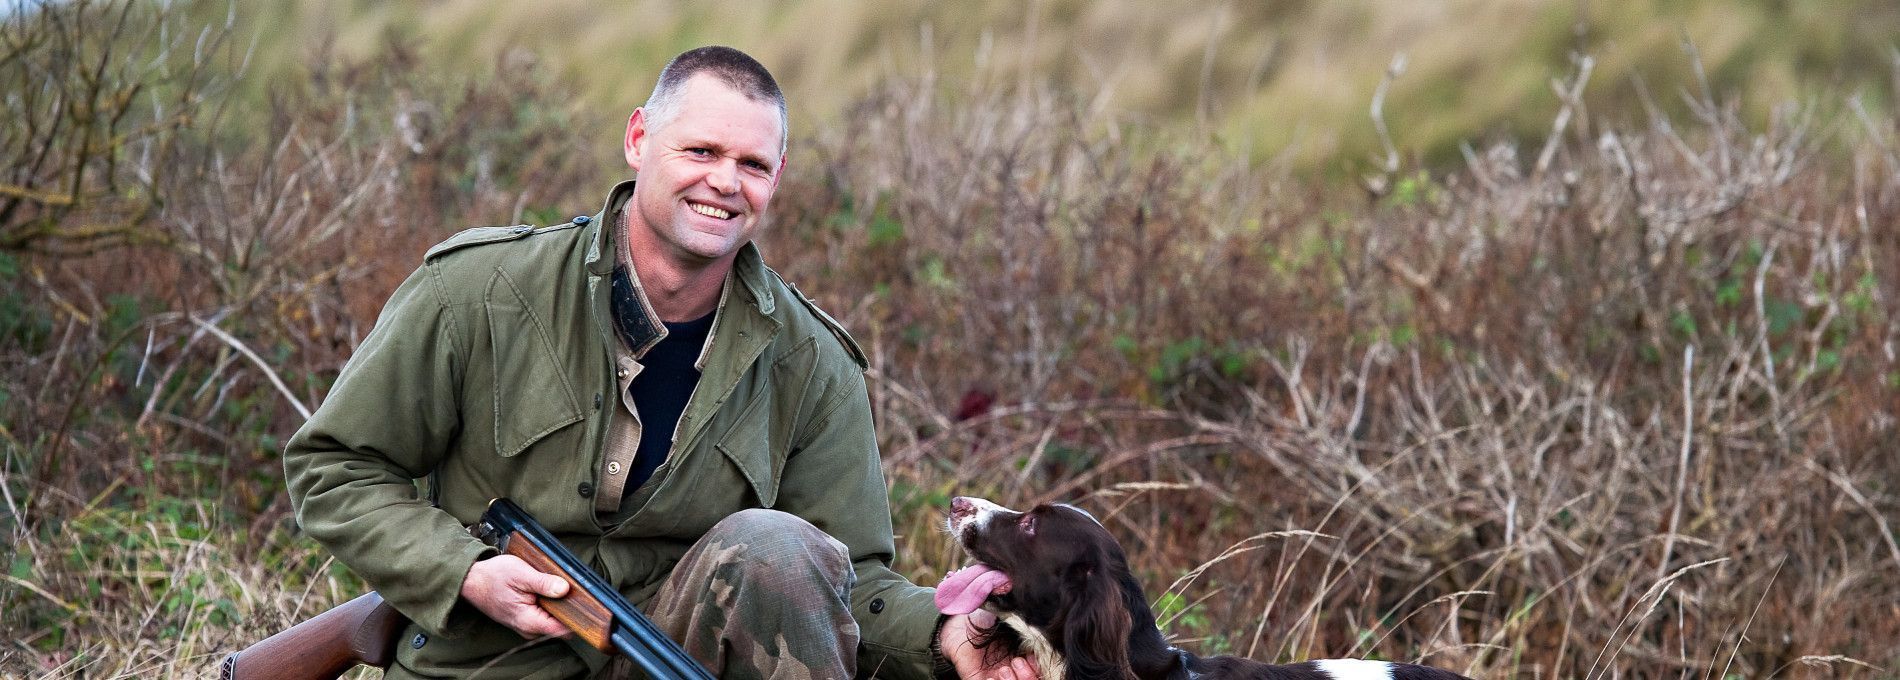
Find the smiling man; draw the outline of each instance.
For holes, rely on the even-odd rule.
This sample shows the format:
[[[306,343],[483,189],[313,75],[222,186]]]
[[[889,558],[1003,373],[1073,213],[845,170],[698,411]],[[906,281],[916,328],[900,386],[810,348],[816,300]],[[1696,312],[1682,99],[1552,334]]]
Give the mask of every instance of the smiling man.
[[[437,245],[395,294],[319,409],[288,444],[284,463],[300,524],[413,621],[387,677],[618,677],[632,672],[566,633],[534,600],[565,595],[565,583],[478,542],[464,530],[496,496],[515,500],[721,677],[1031,677],[1025,659],[983,669],[968,616],[939,616],[930,589],[912,585],[890,569],[894,543],[859,349],[842,328],[765,265],[752,242],[785,168],[786,105],[777,85],[762,65],[735,49],[708,46],[682,54],[667,66],[649,100],[629,118],[623,150],[638,179],[613,187],[599,213],[558,225],[472,229]]]

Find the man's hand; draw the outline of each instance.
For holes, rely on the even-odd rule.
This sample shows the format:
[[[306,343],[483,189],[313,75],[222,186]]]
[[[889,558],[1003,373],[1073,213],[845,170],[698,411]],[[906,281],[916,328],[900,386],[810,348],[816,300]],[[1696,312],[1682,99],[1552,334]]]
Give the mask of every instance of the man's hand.
[[[944,624],[939,635],[939,649],[955,667],[959,677],[965,680],[1039,680],[1033,658],[1019,656],[1005,657],[992,666],[986,665],[986,654],[997,650],[976,647],[972,640],[996,625],[996,617],[980,609],[969,614],[952,616]]]
[[[570,588],[563,578],[538,571],[513,555],[504,554],[475,562],[471,567],[461,587],[460,595],[492,619],[514,630],[525,638],[532,639],[544,636],[564,636],[572,634],[568,628],[550,615],[537,604],[537,597],[562,598]]]

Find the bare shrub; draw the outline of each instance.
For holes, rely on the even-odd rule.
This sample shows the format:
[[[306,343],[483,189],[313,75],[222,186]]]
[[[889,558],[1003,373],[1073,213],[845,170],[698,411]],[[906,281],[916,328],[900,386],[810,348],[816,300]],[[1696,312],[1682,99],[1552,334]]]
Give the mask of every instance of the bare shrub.
[[[0,178],[0,252],[21,250],[73,254],[126,244],[169,242],[169,235],[151,219],[164,203],[166,186],[194,132],[214,126],[217,111],[205,103],[221,99],[231,82],[229,65],[220,60],[242,56],[229,50],[233,16],[221,25],[195,25],[179,14],[136,3],[78,0],[71,2],[29,2],[10,8],[0,22],[0,73],[5,91],[5,122],[0,124],[0,153],[10,158]]]
[[[1775,675],[1818,662],[1848,676],[1900,663],[1892,617],[1900,555],[1892,534],[1896,392],[1894,259],[1891,143],[1785,108],[1761,132],[1746,129],[1729,105],[1703,92],[1690,128],[1579,129],[1527,168],[1511,144],[1493,145],[1459,172],[1398,169],[1356,194],[1234,161],[1204,140],[1168,139],[1097,116],[1043,87],[952,92],[929,81],[891,84],[812,145],[823,171],[787,183],[772,241],[779,262],[831,303],[875,347],[874,390],[910,569],[928,583],[955,555],[935,529],[948,494],[982,493],[1015,503],[1081,498],[1124,538],[1184,644],[1282,659],[1351,654],[1426,660],[1486,676]]]
[[[481,83],[443,82],[397,43],[366,63],[339,63],[317,56],[306,79],[270,83],[267,106],[232,113],[222,95],[242,60],[218,29],[191,23],[205,4],[75,3],[36,4],[5,17],[11,57],[0,65],[0,80],[35,83],[43,92],[8,100],[39,119],[10,118],[7,142],[72,154],[45,161],[62,172],[9,165],[10,181],[35,189],[2,196],[0,274],[8,291],[0,307],[0,439],[3,443],[0,562],[12,577],[0,585],[1,626],[15,642],[0,653],[0,675],[198,676],[250,634],[309,615],[361,586],[343,570],[312,570],[323,558],[288,529],[279,458],[281,443],[301,423],[373,322],[384,298],[430,244],[471,225],[572,214],[571,193],[595,194],[600,155],[575,142],[564,103],[528,55],[514,54]],[[86,101],[88,74],[50,71],[67,64],[104,64],[115,79]],[[149,105],[178,125],[156,128],[134,125]],[[75,176],[58,197],[36,187]],[[166,585],[167,574],[190,576],[187,583]],[[93,153],[71,151],[91,135]],[[150,26],[151,44],[132,42]]]

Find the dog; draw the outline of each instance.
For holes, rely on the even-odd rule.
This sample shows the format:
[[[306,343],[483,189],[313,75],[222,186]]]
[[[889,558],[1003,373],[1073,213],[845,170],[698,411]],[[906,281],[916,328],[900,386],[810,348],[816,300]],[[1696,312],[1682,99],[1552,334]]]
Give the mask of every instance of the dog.
[[[982,624],[995,617],[994,636],[986,645],[1002,644],[1007,650],[1033,653],[1042,680],[1175,680],[1240,678],[1280,680],[1470,680],[1444,670],[1412,664],[1346,659],[1272,665],[1232,656],[1200,657],[1169,645],[1163,637],[1139,583],[1128,568],[1123,548],[1092,514],[1068,504],[1045,504],[1021,513],[979,498],[954,498],[944,527],[975,563],[947,575],[937,589],[936,603],[945,615],[970,614]]]

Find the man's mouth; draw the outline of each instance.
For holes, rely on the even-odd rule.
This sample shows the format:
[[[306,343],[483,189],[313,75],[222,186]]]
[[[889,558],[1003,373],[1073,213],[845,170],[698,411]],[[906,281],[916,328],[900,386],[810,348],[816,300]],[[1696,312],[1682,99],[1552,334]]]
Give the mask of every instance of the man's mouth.
[[[722,208],[696,202],[688,201],[688,205],[691,210],[697,213],[718,219],[724,220],[732,218],[732,213]]]

